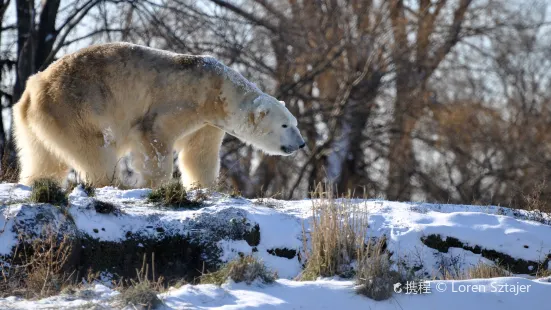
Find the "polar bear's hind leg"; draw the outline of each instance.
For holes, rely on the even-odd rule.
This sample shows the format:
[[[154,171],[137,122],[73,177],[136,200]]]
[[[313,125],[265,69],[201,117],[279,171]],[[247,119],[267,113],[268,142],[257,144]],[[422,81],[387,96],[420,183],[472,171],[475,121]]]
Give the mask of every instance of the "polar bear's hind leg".
[[[19,179],[19,183],[30,186],[35,180],[43,178],[49,178],[61,183],[64,181],[68,173],[68,166],[45,147],[41,141],[35,136],[25,124],[17,121],[17,112],[14,112],[15,116],[14,124],[16,145],[18,149],[18,155],[20,171]]]
[[[97,129],[90,123],[81,122],[75,123],[70,110],[64,113],[60,113],[60,107],[45,101],[26,102],[24,101],[17,104],[14,110],[15,135],[21,167],[20,182],[27,185],[39,178],[53,178],[61,182],[66,175],[68,166],[74,168],[82,180],[98,187],[109,185],[116,183],[116,176],[117,156],[114,146],[106,146],[101,131]]]

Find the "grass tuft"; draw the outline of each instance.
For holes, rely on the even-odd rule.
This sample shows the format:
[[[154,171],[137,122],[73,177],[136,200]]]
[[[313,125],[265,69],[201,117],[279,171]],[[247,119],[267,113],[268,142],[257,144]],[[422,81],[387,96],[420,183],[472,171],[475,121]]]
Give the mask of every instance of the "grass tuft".
[[[172,181],[164,184],[157,188],[151,191],[148,197],[148,202],[163,204],[161,205],[181,208],[179,207],[192,208],[197,207],[201,205],[201,203],[197,201],[193,201],[188,198],[188,195],[185,189],[180,183],[176,181]]]
[[[137,279],[131,279],[126,281],[126,285],[121,283],[122,287],[120,297],[125,306],[130,305],[143,307],[147,309],[154,309],[159,307],[164,304],[157,294],[165,290],[163,283],[164,279],[161,277],[155,279],[155,256],[152,252],[151,276],[152,280],[149,279],[150,270],[146,255],[144,253],[142,267],[140,270],[136,270]]]
[[[119,212],[119,210],[117,206],[109,202],[98,200],[94,200],[93,205],[96,212],[102,214],[115,214]]]
[[[85,182],[81,182],[69,181],[67,182],[66,191],[67,193],[71,193],[76,187],[80,186],[85,193],[86,193],[88,197],[94,197],[95,195],[95,188],[91,183]]]
[[[237,283],[244,282],[250,284],[257,279],[267,284],[272,283],[277,279],[277,274],[268,269],[263,262],[251,255],[242,256],[226,264],[219,270],[215,272],[205,274],[201,276],[200,281],[203,284],[212,284],[221,285],[226,282],[226,280],[231,279]]]
[[[79,184],[83,190],[87,195],[89,197],[94,197],[95,195],[95,187],[90,183],[82,183],[80,184]]]
[[[149,280],[144,280],[142,281],[135,281],[121,292],[121,299],[125,305],[143,306],[147,309],[153,309],[157,308],[163,304],[161,300],[157,295],[157,291],[152,285]]]
[[[40,179],[33,182],[31,186],[32,188],[30,199],[31,202],[38,203],[49,203],[53,205],[67,205],[67,196],[65,191],[61,187],[58,183],[51,179]]]

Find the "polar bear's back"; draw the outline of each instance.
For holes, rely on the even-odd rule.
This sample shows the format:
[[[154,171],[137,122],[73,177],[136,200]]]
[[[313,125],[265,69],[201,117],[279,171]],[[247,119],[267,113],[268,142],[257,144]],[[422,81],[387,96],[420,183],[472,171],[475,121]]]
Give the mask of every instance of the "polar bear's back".
[[[213,78],[208,73],[214,71],[215,64],[212,57],[197,55],[184,55],[127,43],[111,43],[92,46],[62,57],[43,71],[31,77],[26,86],[30,92],[32,104],[40,104],[43,111],[60,116],[72,110],[76,113],[112,117],[117,120],[132,119],[139,117],[153,104],[174,100],[171,96],[184,93],[181,88],[191,88]],[[32,100],[37,94],[41,95],[45,100]]]
[[[212,67],[213,57],[198,55],[184,55],[128,43],[108,43],[85,48],[61,58],[39,75],[48,80],[72,85],[76,83],[96,84],[108,83],[110,87],[120,85],[121,89],[130,87],[136,90],[141,84],[148,85],[148,88],[154,87],[160,82],[160,77],[167,77],[174,73],[180,73],[184,71],[189,71],[186,75],[197,78],[201,76]]]

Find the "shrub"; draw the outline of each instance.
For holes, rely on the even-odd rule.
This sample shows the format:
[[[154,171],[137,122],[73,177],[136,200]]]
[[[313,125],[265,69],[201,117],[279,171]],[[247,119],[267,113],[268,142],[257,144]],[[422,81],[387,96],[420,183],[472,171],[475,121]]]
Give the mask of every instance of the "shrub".
[[[148,202],[159,203],[163,205],[175,207],[197,207],[202,203],[195,201],[191,201],[188,197],[187,193],[185,189],[180,183],[176,181],[172,181],[164,184],[157,188],[151,191],[148,196]]]
[[[226,264],[219,270],[215,272],[205,274],[201,276],[200,281],[203,284],[212,284],[221,285],[230,278],[237,283],[242,282],[249,284],[251,284],[254,280],[259,279],[264,283],[272,283],[277,279],[277,275],[269,270],[264,264],[264,263],[253,256],[249,255],[245,256],[242,256]]]
[[[66,192],[62,189],[58,183],[53,180],[49,179],[40,179],[32,182],[32,189],[30,199],[31,202],[40,203],[49,203],[55,205],[67,205],[67,199]]]

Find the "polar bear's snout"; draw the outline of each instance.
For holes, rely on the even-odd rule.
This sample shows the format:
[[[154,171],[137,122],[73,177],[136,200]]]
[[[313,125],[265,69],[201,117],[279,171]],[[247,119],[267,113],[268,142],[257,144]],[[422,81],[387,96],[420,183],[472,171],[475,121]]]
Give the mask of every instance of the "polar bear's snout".
[[[298,129],[298,128],[294,126],[286,129],[286,134],[282,138],[282,144],[280,149],[285,153],[290,155],[305,146],[305,142]]]

